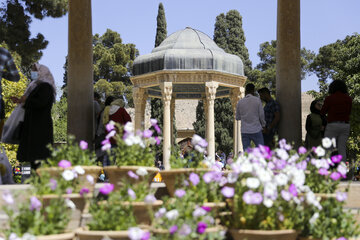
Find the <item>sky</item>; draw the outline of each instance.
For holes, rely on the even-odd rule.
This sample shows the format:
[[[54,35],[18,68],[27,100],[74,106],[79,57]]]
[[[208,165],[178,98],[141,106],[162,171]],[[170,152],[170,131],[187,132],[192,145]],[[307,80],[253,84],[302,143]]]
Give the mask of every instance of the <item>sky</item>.
[[[257,55],[260,44],[267,41],[276,40],[277,0],[164,0],[133,0],[129,1],[121,0],[92,0],[92,9],[93,35],[97,33],[101,35],[108,29],[119,32],[124,43],[131,43],[135,44],[141,55],[150,53],[154,47],[158,6],[161,1],[164,5],[168,35],[184,28],[191,27],[206,33],[209,37],[213,38],[214,27],[216,16],[234,9],[238,10],[242,16],[244,33],[246,38],[245,44],[249,51],[250,59],[254,67],[261,61]],[[360,16],[358,12],[360,8],[360,0],[301,0],[301,46],[318,53],[320,47],[334,42],[356,32],[360,33]],[[29,28],[34,36],[38,33],[42,33],[49,42],[48,46],[44,51],[40,63],[48,66],[54,75],[58,88],[62,85],[64,71],[63,67],[68,48],[68,15],[61,18],[48,18],[41,20],[34,19]],[[318,90],[317,79],[313,74],[302,81],[302,91]]]

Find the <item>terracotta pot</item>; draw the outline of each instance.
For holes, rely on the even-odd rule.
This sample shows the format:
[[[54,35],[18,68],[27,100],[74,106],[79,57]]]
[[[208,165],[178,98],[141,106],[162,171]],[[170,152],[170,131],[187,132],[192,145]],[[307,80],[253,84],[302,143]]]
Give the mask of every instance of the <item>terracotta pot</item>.
[[[181,169],[176,169],[164,170],[160,172],[162,179],[166,186],[168,192],[171,197],[173,197],[174,196],[176,179],[177,177],[184,176],[187,178],[192,172],[197,173],[212,171],[214,171],[212,169],[198,168],[179,168]]]
[[[75,234],[73,233],[65,233],[61,234],[47,235],[41,236],[37,236],[36,239],[39,240],[74,240],[75,238]]]
[[[321,240],[321,239],[310,237],[312,236],[307,236],[309,237],[299,237],[298,240]]]
[[[128,231],[94,231],[88,230],[84,228],[81,228],[77,230],[76,233],[77,240],[101,240],[105,238],[106,237],[110,238],[112,240],[127,240],[129,239],[128,235]]]
[[[240,240],[296,240],[298,235],[297,231],[293,230],[255,230],[235,229],[231,229],[229,230],[233,238],[233,239]]]
[[[95,183],[100,173],[102,168],[98,166],[80,166],[85,170],[85,174],[81,175],[78,176],[81,188],[86,187],[84,188],[88,188],[92,193],[94,190],[95,184],[91,184],[87,179],[86,176],[89,175],[93,177]],[[41,175],[45,172],[49,173],[50,176],[59,177],[64,170],[63,168],[59,167],[47,167],[45,168],[40,168],[36,170],[37,174],[41,177]],[[71,170],[74,168],[72,167],[68,168],[66,168]]]
[[[114,190],[116,190],[120,188],[122,184],[122,179],[125,178],[129,180],[130,181],[136,183],[134,182],[138,181],[128,176],[128,171],[133,171],[134,173],[140,168],[144,168],[147,170],[148,174],[149,181],[149,185],[150,184],[155,175],[159,172],[159,169],[155,167],[135,166],[119,166],[121,167],[113,166],[106,166],[105,168],[104,166],[104,171],[108,178],[110,183],[114,184]]]
[[[170,233],[168,229],[157,229],[153,228],[155,229],[151,229],[151,233],[152,232],[154,236],[160,237],[162,236],[165,240],[165,236],[167,238]],[[219,226],[220,227],[211,227],[207,228],[203,234],[206,235],[206,233],[214,233],[218,232],[222,230],[224,230],[224,228]]]

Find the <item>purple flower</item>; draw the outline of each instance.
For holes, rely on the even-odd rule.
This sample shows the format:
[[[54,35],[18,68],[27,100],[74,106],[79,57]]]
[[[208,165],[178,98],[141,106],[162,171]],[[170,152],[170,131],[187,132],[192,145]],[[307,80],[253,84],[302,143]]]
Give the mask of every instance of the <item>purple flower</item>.
[[[191,227],[187,224],[183,224],[179,231],[178,232],[179,235],[182,236],[186,236],[190,234],[191,232]]]
[[[251,191],[251,190],[248,191],[243,194],[243,201],[247,204],[251,204],[256,205],[260,204],[263,200],[263,198],[261,194],[261,193]]]
[[[291,149],[291,145],[289,145],[287,144],[285,139],[281,139],[279,142],[279,144],[280,148],[286,150],[290,150]]]
[[[54,191],[57,187],[57,181],[54,179],[52,177],[49,181],[49,185],[52,191]]]
[[[295,198],[298,194],[295,184],[291,184],[289,187],[289,191]]]
[[[263,198],[261,194],[262,193],[256,192],[252,195],[252,204],[257,205],[259,205],[261,202],[262,204]]]
[[[154,128],[158,134],[161,134],[161,130],[159,126],[157,124],[152,126],[154,127]]]
[[[99,189],[99,192],[102,194],[107,195],[111,193],[114,189],[114,184],[107,183]]]
[[[199,183],[200,179],[198,175],[195,173],[191,173],[189,177],[189,179],[194,186],[195,186]]]
[[[71,167],[71,162],[67,160],[61,160],[58,164],[58,166],[65,169],[66,168]]]
[[[290,201],[291,199],[291,193],[285,190],[282,190],[281,193],[282,198],[286,201]]]
[[[181,189],[177,189],[174,194],[175,194],[175,196],[179,197],[177,198],[181,198],[186,194],[185,190]]]
[[[149,194],[145,197],[144,202],[148,204],[154,204],[152,203],[156,202],[157,199],[156,198],[153,194]]]
[[[31,211],[35,210],[39,211],[42,205],[40,201],[34,196],[33,195],[30,199],[30,209]]]
[[[342,155],[336,155],[331,157],[331,161],[334,163],[340,163],[342,159]]]
[[[347,198],[347,193],[345,192],[336,192],[336,199],[340,202],[342,202],[346,200]]]
[[[199,222],[197,225],[197,232],[200,234],[202,234],[206,231],[207,225],[205,222]]]
[[[139,179],[139,176],[137,175],[132,171],[128,171],[128,176],[134,179]]]
[[[336,240],[347,240],[347,238],[343,237],[339,237],[341,238],[337,238]]]
[[[226,198],[230,198],[234,196],[234,188],[225,186],[225,188],[224,186],[221,190],[221,192]]]
[[[302,161],[302,162],[296,164],[297,169],[302,170],[306,170],[307,166],[307,162],[306,161]]]
[[[79,145],[82,150],[86,150],[88,147],[88,143],[85,141],[81,140],[79,144]]]
[[[324,168],[320,168],[318,172],[320,175],[325,175],[325,176],[329,174],[328,170]]]
[[[305,154],[307,151],[307,149],[305,148],[306,147],[300,146],[298,150],[298,153],[301,154]]]
[[[199,146],[203,148],[206,148],[208,145],[207,141],[205,139],[201,139],[198,143]]]
[[[247,204],[252,204],[252,199],[253,191],[251,190],[247,191],[243,194],[243,201]]]
[[[148,130],[144,130],[143,135],[144,138],[150,138],[152,136],[153,132],[151,130],[147,129]]]
[[[205,182],[206,183],[210,183],[213,179],[213,172],[208,172],[204,174],[203,177],[202,177]]]
[[[112,132],[110,131],[115,130],[114,124],[111,122],[107,124],[106,127],[107,132]]]
[[[89,189],[84,187],[84,188],[81,189],[79,193],[82,197],[83,195],[89,193]]]
[[[69,188],[66,189],[66,194],[71,194],[73,190],[70,186]]]
[[[132,198],[134,201],[136,199],[136,195],[134,191],[130,188],[128,188],[127,192],[131,199]]]
[[[172,225],[174,226],[171,226],[169,230],[170,234],[174,234],[178,229],[178,226],[176,225]]]
[[[159,218],[163,217],[166,212],[166,209],[164,208],[160,208],[155,214],[155,218]]]
[[[141,240],[146,240],[150,239],[150,233],[151,232],[148,231],[144,232],[141,238]]]
[[[285,160],[279,160],[281,159],[278,160],[275,162],[276,168],[280,170],[285,168],[287,163]]]
[[[210,212],[211,211],[211,207],[204,206],[200,207],[206,211],[206,212]]]
[[[332,174],[331,172],[330,178],[335,181],[337,181],[341,176],[341,174],[337,172],[333,172]]]
[[[161,142],[160,138],[156,136],[156,137],[153,138],[156,140],[156,145],[159,145]]]

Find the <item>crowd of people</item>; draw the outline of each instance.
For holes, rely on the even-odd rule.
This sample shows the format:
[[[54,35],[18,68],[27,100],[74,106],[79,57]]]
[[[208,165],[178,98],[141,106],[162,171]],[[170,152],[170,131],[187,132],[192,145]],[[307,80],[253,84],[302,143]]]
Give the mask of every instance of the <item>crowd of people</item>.
[[[47,67],[36,62],[31,69],[31,80],[21,98],[11,97],[12,102],[17,103],[23,114],[17,117],[19,122],[17,129],[19,133],[18,139],[19,147],[17,153],[17,160],[22,163],[29,163],[32,169],[36,169],[39,165],[38,159],[46,159],[50,155],[47,145],[53,143],[53,125],[51,115],[52,106],[56,98],[56,88],[53,76]],[[343,161],[346,161],[346,145],[350,131],[350,116],[352,105],[352,100],[348,94],[346,85],[344,81],[336,80],[329,85],[329,94],[325,99],[323,103],[319,100],[314,100],[311,104],[310,109],[311,113],[306,118],[306,135],[305,144],[308,149],[320,145],[323,137],[335,138],[338,151],[342,156]],[[236,120],[241,120],[241,135],[244,153],[251,145],[251,141],[255,146],[264,145],[274,148],[274,137],[277,133],[281,112],[280,105],[272,96],[268,88],[261,88],[256,93],[254,84],[250,83],[245,86],[245,97],[238,101],[236,109]],[[104,166],[110,165],[109,158],[101,149],[101,142],[107,134],[105,126],[110,120],[123,125],[132,120],[125,108],[124,99],[108,96],[103,105],[100,94],[94,93],[94,127],[95,137],[94,141],[95,149]],[[15,82],[19,81],[20,76],[10,53],[5,48],[0,48],[0,77]],[[229,153],[228,158],[220,149],[216,154],[215,160],[222,163],[224,167],[234,157],[234,153]],[[2,96],[1,80],[0,83],[0,132],[3,128],[5,116],[5,106]],[[112,140],[111,145],[115,146],[116,142]]]

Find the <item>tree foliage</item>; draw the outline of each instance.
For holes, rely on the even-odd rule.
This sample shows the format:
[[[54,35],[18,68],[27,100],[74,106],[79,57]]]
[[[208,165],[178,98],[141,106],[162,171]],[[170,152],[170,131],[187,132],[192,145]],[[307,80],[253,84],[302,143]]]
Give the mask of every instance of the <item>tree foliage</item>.
[[[36,18],[41,19],[45,17],[51,17],[56,18],[64,16],[67,13],[68,9],[68,0],[22,0],[24,3],[26,7],[26,11],[28,12]]]
[[[57,143],[62,142],[66,142],[67,140],[67,98],[63,97],[53,105],[52,110],[52,114],[54,137],[54,142]]]
[[[311,71],[315,73],[318,78],[318,82],[320,89],[319,93],[312,91],[311,92],[315,98],[324,99],[328,91],[328,86],[331,80],[344,80],[348,87],[349,94],[353,99],[353,106],[350,121],[351,131],[350,129],[349,150],[349,158],[353,160],[360,160],[360,78],[360,35],[356,32],[355,34],[346,36],[346,38],[324,46],[319,49],[319,52],[310,66]]]
[[[260,45],[260,49],[257,55],[259,56],[260,62],[251,73],[248,79],[253,82],[257,89],[264,87],[268,87],[275,96],[276,88],[276,41],[272,40],[271,42],[265,42]],[[301,79],[305,78],[307,74],[310,74],[310,70],[309,68],[315,56],[315,53],[302,47],[301,52]]]

